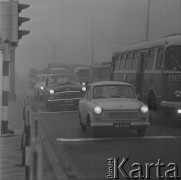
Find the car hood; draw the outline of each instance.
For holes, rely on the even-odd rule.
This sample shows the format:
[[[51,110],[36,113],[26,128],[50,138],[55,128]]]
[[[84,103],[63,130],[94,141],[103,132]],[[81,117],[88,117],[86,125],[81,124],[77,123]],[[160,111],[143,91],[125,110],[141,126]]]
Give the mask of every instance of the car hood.
[[[139,109],[143,104],[142,102],[137,100],[137,99],[121,98],[110,98],[108,99],[98,99],[94,100],[95,105],[99,106],[104,110],[129,110],[127,109],[132,110]]]
[[[76,83],[68,83],[64,84],[59,84],[52,87],[52,88],[55,92],[56,94],[56,92],[67,91],[78,91],[79,90],[80,92],[81,88],[81,85]]]

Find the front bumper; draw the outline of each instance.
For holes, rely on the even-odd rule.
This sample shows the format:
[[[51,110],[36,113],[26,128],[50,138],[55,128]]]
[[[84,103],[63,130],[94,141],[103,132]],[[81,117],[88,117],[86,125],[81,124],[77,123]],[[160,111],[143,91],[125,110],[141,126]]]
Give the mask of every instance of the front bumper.
[[[117,127],[120,128],[125,128],[134,129],[147,128],[150,124],[150,122],[148,121],[136,121],[134,122],[130,121],[132,122],[128,121],[124,121],[120,122],[122,121],[118,122],[119,121],[115,122],[91,122],[91,127],[104,127],[117,128]],[[125,124],[129,126],[118,126],[116,127],[115,124]]]
[[[67,108],[68,107],[76,107],[74,106],[78,107],[78,105],[80,98],[72,98],[68,99],[48,99],[48,103],[53,105],[54,106]]]
[[[175,108],[181,108],[181,102],[176,102],[166,101],[162,101],[161,104],[162,107]]]
[[[68,102],[77,101],[78,101],[82,98],[71,98],[69,99],[48,99],[48,102],[61,102],[68,101],[66,102],[70,101]]]

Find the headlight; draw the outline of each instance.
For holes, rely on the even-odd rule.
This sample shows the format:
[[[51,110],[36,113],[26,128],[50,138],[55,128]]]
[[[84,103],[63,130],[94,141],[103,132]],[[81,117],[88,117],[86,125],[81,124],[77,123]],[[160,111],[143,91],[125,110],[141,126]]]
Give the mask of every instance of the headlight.
[[[177,112],[179,114],[181,114],[181,109],[178,109]]]
[[[176,90],[174,93],[176,97],[177,98],[181,98],[181,91],[180,90]]]
[[[39,88],[42,90],[45,88],[42,86]]]
[[[100,114],[102,111],[101,107],[96,107],[95,106],[94,111],[96,114]]]
[[[148,111],[148,107],[146,106],[142,106],[141,109],[142,114],[143,113],[147,113]]]
[[[82,85],[85,86],[85,82],[82,82]]]
[[[84,91],[86,91],[86,87],[84,85],[82,88],[82,91],[86,92]]]
[[[54,94],[54,90],[50,89],[52,90],[49,91],[52,96]]]

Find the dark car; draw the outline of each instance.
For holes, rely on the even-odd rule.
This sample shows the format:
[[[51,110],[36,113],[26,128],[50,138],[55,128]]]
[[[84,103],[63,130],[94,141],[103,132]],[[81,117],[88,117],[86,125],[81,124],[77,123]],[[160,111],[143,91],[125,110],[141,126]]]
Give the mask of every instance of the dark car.
[[[50,110],[50,111],[54,111],[55,107],[60,107],[64,109],[71,108],[69,107],[78,108],[79,102],[79,101],[84,95],[84,93],[86,89],[86,87],[80,84],[80,82],[76,74],[70,73],[65,74],[53,75],[52,75],[48,77],[45,86],[45,104],[46,108]]]

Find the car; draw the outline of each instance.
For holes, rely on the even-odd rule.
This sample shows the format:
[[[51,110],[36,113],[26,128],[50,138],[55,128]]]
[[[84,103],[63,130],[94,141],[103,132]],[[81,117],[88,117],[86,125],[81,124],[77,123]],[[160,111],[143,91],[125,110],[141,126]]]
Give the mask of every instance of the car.
[[[135,92],[133,85],[124,82],[110,81],[102,81],[100,82],[95,82],[88,85],[85,95],[86,96],[79,101],[79,110],[80,126],[82,131],[90,130],[90,134],[93,138],[97,136],[97,132],[101,132],[101,129],[120,129],[120,131],[123,129],[131,130],[131,129],[135,130],[139,136],[145,136],[146,128],[150,125],[149,118],[149,111],[148,106],[141,101],[139,101]]]
[[[37,75],[35,79],[34,88],[34,95],[35,99],[40,100],[44,98],[44,89],[47,77],[50,75],[48,74],[40,74],[42,75]]]
[[[64,109],[71,108],[78,109],[79,101],[84,95],[85,93],[86,87],[80,83],[80,82],[76,74],[72,73],[67,73],[65,74],[55,74],[48,77],[45,86],[45,105],[48,110],[53,111],[54,111],[56,107],[60,107]]]

